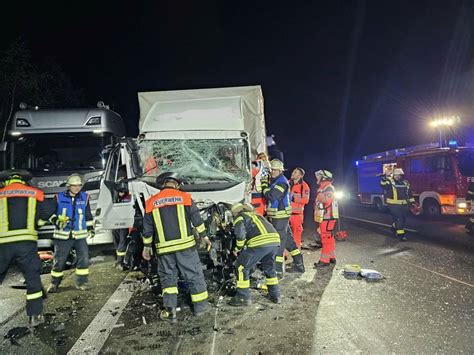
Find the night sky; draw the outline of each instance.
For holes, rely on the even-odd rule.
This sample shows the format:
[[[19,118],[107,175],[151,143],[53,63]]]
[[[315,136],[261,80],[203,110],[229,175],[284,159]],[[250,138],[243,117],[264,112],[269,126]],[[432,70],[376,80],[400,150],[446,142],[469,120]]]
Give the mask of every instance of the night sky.
[[[474,126],[470,105],[474,96],[474,79],[469,82],[466,72],[474,66],[473,1],[295,1],[218,1],[157,0],[141,5],[132,1],[98,2],[77,1],[73,4],[17,1],[1,14],[0,50],[20,36],[27,41],[35,57],[54,56],[70,76],[75,86],[83,88],[91,105],[102,99],[126,118],[130,135],[136,135],[138,115],[137,91],[147,91],[204,88],[261,84],[264,92],[267,128],[284,152],[288,168],[300,165],[311,171],[321,168],[337,168],[341,155],[348,174],[352,160],[364,154],[414,144],[436,141],[436,133],[426,125],[433,115],[456,114],[462,117],[463,125],[458,132]]]

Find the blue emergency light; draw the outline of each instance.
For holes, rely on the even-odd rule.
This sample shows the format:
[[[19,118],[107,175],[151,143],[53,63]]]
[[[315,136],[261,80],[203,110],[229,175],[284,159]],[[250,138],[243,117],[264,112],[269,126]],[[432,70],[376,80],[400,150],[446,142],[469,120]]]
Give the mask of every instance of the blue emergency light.
[[[457,140],[449,140],[448,145],[450,147],[457,147],[458,145],[458,144]]]

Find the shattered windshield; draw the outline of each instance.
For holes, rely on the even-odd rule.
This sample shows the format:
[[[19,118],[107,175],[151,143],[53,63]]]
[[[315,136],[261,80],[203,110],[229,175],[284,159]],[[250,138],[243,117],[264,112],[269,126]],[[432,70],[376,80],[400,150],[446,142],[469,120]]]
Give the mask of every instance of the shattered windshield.
[[[250,181],[249,161],[247,141],[243,139],[189,139],[187,140],[146,140],[139,142],[140,157],[145,179],[153,179],[161,173],[172,171],[178,173],[189,184],[224,183],[233,182],[237,183]]]

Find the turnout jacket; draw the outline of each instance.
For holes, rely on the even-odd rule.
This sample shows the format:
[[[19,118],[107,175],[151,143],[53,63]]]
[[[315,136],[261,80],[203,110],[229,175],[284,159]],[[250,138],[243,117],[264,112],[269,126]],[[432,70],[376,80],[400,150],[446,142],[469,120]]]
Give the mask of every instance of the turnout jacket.
[[[158,193],[147,200],[143,224],[143,241],[145,246],[150,246],[154,241],[158,255],[166,254],[188,249],[194,247],[196,243],[193,231],[193,226],[202,238],[206,232],[204,224],[197,206],[193,202],[190,194],[173,188],[164,188]]]
[[[234,222],[234,231],[236,238],[236,249],[240,250],[245,246],[249,248],[256,248],[264,246],[280,246],[280,237],[273,225],[267,221],[264,217],[253,212],[240,212]]]
[[[63,229],[56,228],[52,238],[66,240],[70,237],[77,239],[82,239],[88,237],[88,230],[92,229],[94,224],[89,201],[89,196],[86,192],[80,191],[76,196],[71,196],[67,190],[56,194],[55,199],[55,213],[50,218],[51,221],[54,217],[63,218],[67,217],[68,221]]]
[[[415,202],[411,189],[410,185],[408,181],[404,179],[397,181],[392,177],[385,176],[381,180],[380,184],[383,189],[387,204],[407,205]]]
[[[267,216],[273,218],[277,219],[282,218],[288,218],[291,214],[292,209],[291,208],[289,188],[289,183],[285,176],[281,174],[273,180],[270,186],[262,183],[263,193],[268,203],[267,208]]]
[[[318,190],[315,202],[314,215],[314,221],[320,223],[325,220],[330,220],[339,219],[339,215],[338,204],[335,198],[335,189],[330,181],[323,181],[320,185]]]
[[[296,183],[291,179],[289,183],[290,187],[290,197],[292,210],[292,214],[303,214],[305,205],[309,203],[310,193],[310,189],[307,183],[302,179]]]
[[[22,183],[13,183],[0,189],[0,244],[24,241],[37,241],[38,237],[37,228],[45,224],[48,217],[48,212],[44,200],[44,195],[42,191]]]

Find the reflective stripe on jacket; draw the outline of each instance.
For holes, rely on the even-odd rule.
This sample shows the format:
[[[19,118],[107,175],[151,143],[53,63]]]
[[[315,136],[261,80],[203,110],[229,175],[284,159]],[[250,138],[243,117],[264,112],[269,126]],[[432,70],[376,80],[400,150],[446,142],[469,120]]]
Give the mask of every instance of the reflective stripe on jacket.
[[[253,212],[241,212],[234,221],[234,232],[236,236],[236,248],[239,250],[245,246],[249,248],[255,248],[265,246],[278,246],[280,243],[280,239],[279,235],[271,223],[270,223],[263,217]]]
[[[413,197],[410,185],[407,180],[401,180],[397,181],[392,177],[385,177],[381,180],[380,184],[384,190],[384,192],[387,204],[393,204],[404,205],[415,202],[415,199]]]
[[[37,223],[41,213],[38,213],[40,204],[44,201],[44,195],[42,191],[21,183],[13,183],[0,189],[0,244],[23,241],[36,241],[38,238]]]
[[[56,228],[53,234],[53,238],[65,240],[71,236],[76,239],[82,239],[88,237],[88,232],[87,228],[93,226],[93,218],[90,210],[89,197],[86,192],[81,191],[76,195],[74,197],[70,195],[68,191],[65,191],[60,193],[56,194],[56,212],[54,216],[68,218],[68,221],[63,229]]]
[[[188,249],[194,247],[196,243],[193,231],[193,226],[200,236],[205,236],[205,227],[199,211],[188,193],[172,188],[165,188],[146,201],[146,207],[143,230],[143,240],[145,246],[150,246],[154,240],[158,255],[162,254],[166,254]]]
[[[310,193],[310,189],[308,185],[303,179],[296,183],[294,183],[291,179],[290,184],[290,197],[292,210],[292,214],[303,214],[305,205],[309,203]]]
[[[275,219],[282,218],[289,218],[291,214],[291,207],[289,189],[289,185],[288,181],[285,176],[282,174],[275,178],[272,182],[269,187],[263,190],[264,195],[267,201],[267,216]]]

